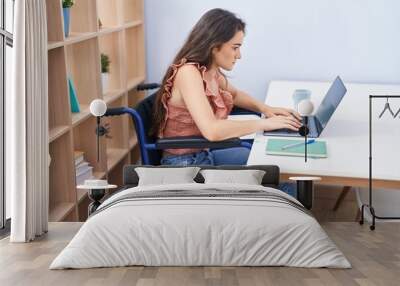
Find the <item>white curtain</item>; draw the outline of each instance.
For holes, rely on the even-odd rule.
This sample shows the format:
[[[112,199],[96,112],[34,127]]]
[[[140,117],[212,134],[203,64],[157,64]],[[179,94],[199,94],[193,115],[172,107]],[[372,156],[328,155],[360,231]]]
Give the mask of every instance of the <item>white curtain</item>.
[[[48,140],[47,63],[47,29],[45,0],[15,0],[14,37],[13,57],[14,55],[13,88],[12,96],[6,100],[6,187],[11,189],[11,233],[10,242],[27,242],[48,231],[48,196],[49,182],[48,159]]]

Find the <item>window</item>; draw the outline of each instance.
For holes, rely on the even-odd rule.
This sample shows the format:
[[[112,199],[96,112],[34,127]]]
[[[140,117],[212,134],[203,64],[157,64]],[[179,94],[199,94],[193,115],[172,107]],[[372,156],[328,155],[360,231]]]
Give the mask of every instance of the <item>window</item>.
[[[5,167],[4,133],[5,129],[5,111],[4,113],[5,98],[11,93],[11,85],[10,87],[12,60],[11,54],[13,43],[14,0],[0,0],[0,164],[0,228],[4,229],[6,225],[9,226],[6,222],[10,215],[10,199],[9,201],[10,194],[6,193],[4,186],[5,182],[5,177],[4,173]]]

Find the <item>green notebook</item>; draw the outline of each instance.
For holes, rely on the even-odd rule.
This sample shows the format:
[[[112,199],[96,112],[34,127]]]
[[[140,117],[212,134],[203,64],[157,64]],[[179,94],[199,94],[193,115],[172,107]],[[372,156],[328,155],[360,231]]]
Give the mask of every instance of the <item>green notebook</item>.
[[[291,144],[299,143],[304,142],[304,139],[268,139],[266,150],[266,154],[272,155],[276,155],[295,156],[304,157],[305,146],[303,145],[282,150],[282,147]],[[311,158],[327,158],[327,153],[326,142],[318,140],[313,143],[307,145],[307,156]]]

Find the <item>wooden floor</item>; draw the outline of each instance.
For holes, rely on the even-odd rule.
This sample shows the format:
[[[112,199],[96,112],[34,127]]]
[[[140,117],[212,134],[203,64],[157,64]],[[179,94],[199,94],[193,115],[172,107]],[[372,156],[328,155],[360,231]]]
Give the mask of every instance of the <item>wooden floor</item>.
[[[4,286],[31,285],[50,285],[54,286],[65,285],[71,286],[76,285],[165,285],[169,286],[188,285],[342,285],[400,285],[400,224],[392,223],[380,223],[374,232],[370,231],[367,224],[362,226],[354,222],[327,222],[322,225],[331,238],[344,253],[354,267],[348,270],[334,269],[312,269],[281,267],[132,267],[77,270],[48,270],[49,265],[58,253],[63,249],[80,227],[81,223],[65,223],[51,223],[48,234],[28,244],[10,244],[7,237],[0,241],[0,285]]]

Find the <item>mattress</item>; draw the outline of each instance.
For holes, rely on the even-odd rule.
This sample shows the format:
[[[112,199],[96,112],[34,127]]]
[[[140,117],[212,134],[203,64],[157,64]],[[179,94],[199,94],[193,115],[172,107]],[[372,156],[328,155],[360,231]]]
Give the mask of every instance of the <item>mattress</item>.
[[[152,266],[277,266],[351,268],[350,264],[343,254],[335,245],[312,215],[295,199],[277,189],[255,185],[227,184],[190,184],[140,186],[124,190],[107,199],[83,225],[75,236],[50,265],[50,269],[112,267],[137,265]]]

